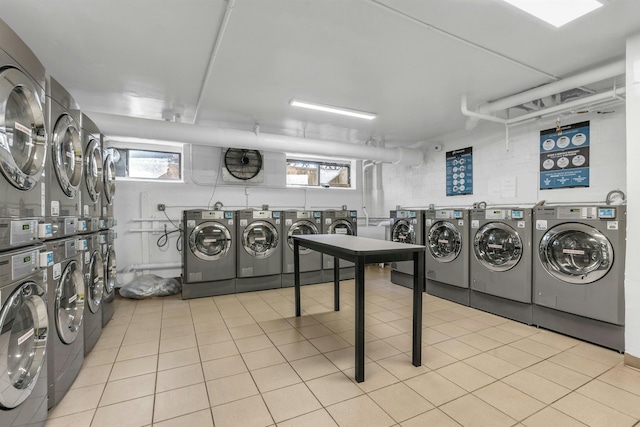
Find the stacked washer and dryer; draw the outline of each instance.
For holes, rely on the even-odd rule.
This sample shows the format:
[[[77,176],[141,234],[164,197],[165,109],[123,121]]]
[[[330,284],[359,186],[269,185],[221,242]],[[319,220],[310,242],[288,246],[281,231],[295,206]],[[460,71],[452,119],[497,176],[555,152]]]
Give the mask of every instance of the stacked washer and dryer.
[[[44,425],[47,415],[48,348],[51,326],[48,311],[46,270],[41,267],[41,260],[47,262],[49,258],[41,242],[45,235],[51,235],[51,228],[44,223],[46,182],[43,177],[48,148],[47,131],[44,111],[45,95],[45,69],[26,45],[4,22],[0,22],[0,141],[0,425],[7,427],[21,425]]]
[[[102,138],[98,128],[88,116],[81,114],[80,121],[81,130],[80,134],[84,157],[83,164],[83,178],[80,187],[81,209],[79,222],[79,231],[82,235],[80,241],[80,246],[83,251],[83,271],[85,282],[84,343],[84,355],[88,355],[97,342],[102,332],[103,320],[102,305],[105,292],[103,246],[104,238],[101,238],[100,229],[102,214],[102,203],[101,199],[104,182],[103,169],[104,165],[103,158]]]

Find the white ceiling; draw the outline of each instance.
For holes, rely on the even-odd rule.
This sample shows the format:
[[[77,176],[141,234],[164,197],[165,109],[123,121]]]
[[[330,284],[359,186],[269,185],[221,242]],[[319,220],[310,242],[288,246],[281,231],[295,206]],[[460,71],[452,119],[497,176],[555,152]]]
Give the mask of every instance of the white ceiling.
[[[182,122],[193,123],[201,95],[196,123],[250,130],[257,121],[262,131],[359,143],[373,137],[394,145],[409,145],[464,128],[465,117],[460,113],[460,98],[466,93],[472,106],[519,92],[624,57],[626,37],[640,31],[640,0],[609,0],[605,6],[559,29],[535,19],[500,0],[236,0],[223,34],[219,32],[228,2],[221,0],[0,0],[0,18],[12,27],[34,51],[51,75],[67,88],[85,111],[162,120],[164,109],[180,113]],[[372,122],[295,109],[287,104],[293,98],[378,113]],[[211,54],[217,37],[219,46],[208,75]]]

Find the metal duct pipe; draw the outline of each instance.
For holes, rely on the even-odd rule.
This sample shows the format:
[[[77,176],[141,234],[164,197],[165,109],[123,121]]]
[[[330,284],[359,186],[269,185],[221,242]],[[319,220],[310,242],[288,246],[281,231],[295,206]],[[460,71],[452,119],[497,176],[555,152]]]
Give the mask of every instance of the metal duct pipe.
[[[541,86],[492,102],[481,105],[477,110],[478,113],[484,114],[493,113],[545,97],[555,95],[565,91],[594,83],[603,80],[625,74],[626,61],[624,59],[601,67]]]
[[[261,133],[173,122],[136,118],[92,112],[87,114],[100,128],[101,133],[108,135],[113,139],[117,137],[130,137],[188,143],[198,145],[252,149],[274,152],[292,152],[338,158],[348,158],[402,164],[409,166],[420,166],[423,162],[423,151],[399,147],[389,148],[377,147],[313,139],[300,138],[282,135]]]

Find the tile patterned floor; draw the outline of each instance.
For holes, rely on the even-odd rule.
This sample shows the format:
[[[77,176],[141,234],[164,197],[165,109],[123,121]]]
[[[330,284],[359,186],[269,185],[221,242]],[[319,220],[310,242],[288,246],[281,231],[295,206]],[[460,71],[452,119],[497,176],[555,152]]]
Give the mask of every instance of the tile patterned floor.
[[[623,366],[620,353],[426,295],[423,307],[423,367],[411,366],[411,291],[389,283],[389,270],[372,266],[367,268],[366,307],[366,382],[354,383],[354,297],[353,280],[341,284],[342,311],[333,312],[333,284],[306,285],[302,290],[303,317],[294,317],[293,288],[182,301],[178,296],[137,301],[118,298],[114,317],[85,363],[73,387],[61,403],[50,411],[47,426],[256,426],[469,426],[640,426],[640,371]]]

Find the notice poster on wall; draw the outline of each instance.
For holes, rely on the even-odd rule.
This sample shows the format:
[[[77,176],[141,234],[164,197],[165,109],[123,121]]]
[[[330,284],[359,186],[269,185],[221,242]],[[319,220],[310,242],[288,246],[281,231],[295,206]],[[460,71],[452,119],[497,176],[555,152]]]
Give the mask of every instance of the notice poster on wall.
[[[472,146],[465,148],[446,152],[446,195],[449,196],[473,194],[473,173]]]
[[[579,187],[589,187],[589,168],[590,122],[586,121],[551,129],[540,131],[540,190]]]

